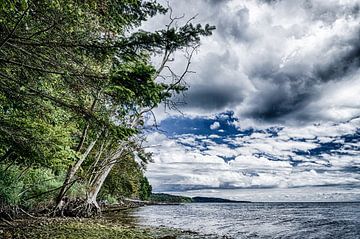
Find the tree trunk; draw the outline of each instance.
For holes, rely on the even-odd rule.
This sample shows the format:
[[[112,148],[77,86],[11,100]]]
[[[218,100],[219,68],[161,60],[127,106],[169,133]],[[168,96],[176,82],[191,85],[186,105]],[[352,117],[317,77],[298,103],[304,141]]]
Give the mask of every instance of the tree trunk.
[[[76,149],[76,152],[80,152],[82,148],[84,143],[87,136],[88,128],[89,130],[90,124],[88,123],[87,122],[84,128],[81,136],[80,141]]]
[[[65,180],[61,189],[56,199],[56,204],[55,213],[57,209],[61,209],[62,202],[65,195],[67,191],[71,188],[75,181],[74,182],[74,177],[76,173],[91,151],[102,133],[102,129],[97,135],[96,139],[90,143],[90,144],[84,153],[78,160],[74,165],[69,167]],[[79,143],[76,149],[76,152],[80,152],[86,139],[88,131],[90,126],[89,122],[87,122],[83,130],[81,138]],[[97,102],[97,98],[95,98],[90,108],[90,112],[93,112]]]
[[[107,165],[101,173],[102,174],[97,175],[97,176],[90,188],[90,189],[87,194],[87,200],[86,200],[88,204],[92,204],[96,206],[99,210],[100,208],[97,202],[97,197],[100,190],[101,189],[104,182],[115,164],[113,163],[109,163],[111,164]]]
[[[104,161],[104,167],[95,177],[93,181],[92,183],[91,181],[90,189],[88,193],[87,197],[91,202],[96,201],[97,196],[105,180],[109,174],[116,163],[116,160],[121,157],[124,151],[124,144],[120,144],[118,149],[116,153],[116,150],[115,153],[108,157]]]
[[[101,212],[100,206],[98,205],[97,200],[98,193],[99,193],[107,177],[116,163],[116,161],[122,154],[124,150],[121,146],[121,149],[116,153],[106,159],[104,168],[96,175],[93,181],[90,186],[90,188],[87,193],[86,203],[88,209],[88,213],[88,214],[93,212],[89,210],[90,209],[91,210],[96,207],[96,212],[99,213]]]
[[[89,173],[90,171],[90,176],[88,181],[91,186],[91,184],[93,180],[95,176],[96,178],[96,171],[98,167],[98,163],[99,163],[102,156],[104,152],[108,147],[111,144],[109,143],[106,144],[106,138],[102,143],[98,152],[96,156],[95,157],[95,161],[93,165],[90,168]]]
[[[62,201],[66,193],[70,188],[73,184],[74,177],[76,173],[79,169],[82,164],[91,151],[92,149],[95,145],[97,141],[97,139],[93,140],[88,147],[85,152],[78,160],[74,165],[69,167],[68,172],[62,187],[58,196],[56,200],[56,209],[60,209]]]

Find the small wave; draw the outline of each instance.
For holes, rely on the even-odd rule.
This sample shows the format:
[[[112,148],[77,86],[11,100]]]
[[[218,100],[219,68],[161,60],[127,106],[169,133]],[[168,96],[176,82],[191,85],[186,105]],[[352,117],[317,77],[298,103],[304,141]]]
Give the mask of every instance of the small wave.
[[[305,238],[314,239],[355,239],[360,238],[360,203],[350,203],[344,204],[336,203],[332,204],[330,203],[317,205],[313,203],[280,203],[276,204],[256,203],[250,205],[232,204],[218,204],[214,205],[204,204],[187,204],[182,206],[164,207],[160,206],[144,207],[136,212],[142,225],[162,225],[199,232],[205,234],[216,234],[236,238],[282,238],[301,239]]]

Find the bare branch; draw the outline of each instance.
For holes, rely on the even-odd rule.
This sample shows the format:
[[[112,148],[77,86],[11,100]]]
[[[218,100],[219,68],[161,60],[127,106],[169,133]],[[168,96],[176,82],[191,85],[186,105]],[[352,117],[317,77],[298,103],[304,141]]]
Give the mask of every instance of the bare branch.
[[[20,17],[20,18],[17,22],[14,27],[4,40],[2,41],[0,45],[0,50],[4,45],[8,40],[9,40],[16,30],[23,19],[28,11],[30,7],[30,2],[27,7]]]

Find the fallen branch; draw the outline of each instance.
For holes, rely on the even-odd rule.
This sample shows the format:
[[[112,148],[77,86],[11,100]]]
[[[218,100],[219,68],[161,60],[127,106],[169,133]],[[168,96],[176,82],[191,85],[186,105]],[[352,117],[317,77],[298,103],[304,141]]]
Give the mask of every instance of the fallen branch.
[[[30,214],[21,208],[19,208],[20,211],[31,218],[38,218]]]

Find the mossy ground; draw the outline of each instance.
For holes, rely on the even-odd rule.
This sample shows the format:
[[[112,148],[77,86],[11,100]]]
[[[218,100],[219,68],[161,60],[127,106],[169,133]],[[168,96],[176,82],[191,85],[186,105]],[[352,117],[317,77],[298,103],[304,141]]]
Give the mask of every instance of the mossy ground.
[[[167,228],[141,228],[136,226],[115,224],[103,219],[67,219],[57,218],[53,219],[45,218],[40,218],[42,219],[20,220],[12,222],[13,227],[9,226],[2,227],[0,230],[0,238],[9,239],[96,239],[151,239],[200,238],[210,238],[207,236],[202,236],[196,233]]]

